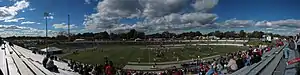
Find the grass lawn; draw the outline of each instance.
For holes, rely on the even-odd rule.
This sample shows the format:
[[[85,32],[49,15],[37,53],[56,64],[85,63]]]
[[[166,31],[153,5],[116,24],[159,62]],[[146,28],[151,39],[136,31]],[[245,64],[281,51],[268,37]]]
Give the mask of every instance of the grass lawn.
[[[104,58],[108,56],[108,59],[113,61],[116,64],[125,64],[128,62],[138,62],[138,59],[140,59],[140,62],[149,62],[149,58],[151,63],[155,60],[153,60],[155,57],[157,62],[176,61],[178,56],[179,60],[185,60],[195,58],[197,58],[197,56],[204,57],[220,54],[224,54],[230,52],[234,52],[240,50],[244,50],[248,47],[227,46],[199,46],[197,47],[202,49],[195,49],[197,48],[196,46],[183,48],[172,48],[167,52],[163,52],[164,56],[158,57],[156,57],[156,54],[154,50],[146,49],[141,49],[146,47],[145,46],[135,45],[101,45],[100,48],[102,49],[92,50],[82,51],[77,54],[70,54],[63,57],[63,58],[72,59],[81,62],[91,64],[100,64],[104,63]],[[213,51],[210,50],[209,47],[213,48]],[[162,51],[167,51],[166,49]]]

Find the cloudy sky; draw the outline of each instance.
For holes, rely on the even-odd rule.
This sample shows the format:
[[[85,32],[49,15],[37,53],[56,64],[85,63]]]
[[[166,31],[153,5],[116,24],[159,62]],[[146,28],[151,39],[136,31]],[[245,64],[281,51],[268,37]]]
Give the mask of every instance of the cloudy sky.
[[[50,14],[48,22],[48,26],[50,35],[55,35],[61,31],[66,31],[67,27],[67,15],[70,14],[72,33],[95,32],[105,31],[118,32],[124,32],[134,28],[139,31],[143,31],[149,33],[153,33],[165,31],[175,32],[198,31],[204,32],[204,33],[217,30],[226,31],[236,30],[234,31],[244,30],[250,32],[256,30],[267,32],[271,32],[286,35],[291,35],[300,32],[300,16],[298,13],[300,10],[299,0],[0,0],[0,35],[4,37],[16,35],[17,36],[41,36],[45,35],[45,25],[44,12],[49,12]]]

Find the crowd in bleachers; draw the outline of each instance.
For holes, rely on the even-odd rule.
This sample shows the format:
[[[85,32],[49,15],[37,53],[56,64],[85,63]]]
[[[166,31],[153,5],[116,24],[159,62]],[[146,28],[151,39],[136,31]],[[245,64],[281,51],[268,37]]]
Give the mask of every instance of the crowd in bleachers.
[[[192,63],[182,64],[183,68],[179,69],[174,69],[176,70],[171,71],[172,75],[192,74],[207,75],[216,75],[229,74],[234,72],[244,67],[245,66],[249,66],[262,60],[261,56],[262,57],[264,53],[270,52],[273,47],[273,46],[269,45],[271,46],[263,47],[258,46],[252,47],[250,46],[248,50],[235,52],[226,54],[226,55],[219,58],[213,59],[215,60],[209,61],[202,60],[194,61],[197,63]],[[279,39],[276,43],[276,47],[279,47],[284,45],[282,41],[280,40]],[[161,73],[155,73],[159,75],[163,75],[166,73],[164,72],[168,73],[169,71],[165,71]],[[167,75],[169,74],[165,74]],[[224,71],[225,70],[227,71]]]
[[[207,60],[195,60],[195,62],[191,62],[183,64],[182,63],[182,68],[176,68],[176,66],[175,66],[171,69],[166,69],[165,71],[153,72],[148,72],[129,70],[121,70],[123,69],[119,68],[114,67],[113,62],[106,59],[106,61],[104,65],[93,65],[85,64],[77,62],[70,60],[68,63],[68,65],[73,71],[83,75],[134,75],[178,75],[189,74],[210,75],[220,75],[228,73],[232,73],[244,67],[245,66],[249,66],[260,61],[263,54],[270,51],[272,47],[273,46],[262,47],[256,46],[254,47],[249,47],[249,49],[244,51],[240,51],[231,53],[228,53],[224,56],[219,57],[209,61]],[[280,41],[275,45],[279,47],[283,45],[283,42]]]
[[[222,75],[228,73],[232,73],[244,67],[245,66],[249,66],[260,61],[264,53],[271,51],[272,46],[263,47],[259,46],[250,46],[248,50],[240,51],[236,52],[228,53],[226,55],[216,58],[212,60],[195,60],[194,62],[190,62],[180,65],[183,67],[177,68],[175,65],[174,67],[170,69],[166,69],[165,71],[145,72],[146,71],[125,70],[118,68],[113,65],[113,64],[114,63],[107,58],[104,59],[106,60],[104,65],[100,64],[96,65],[86,64],[70,60],[67,62],[69,67],[71,68],[73,72],[77,72],[82,75],[178,75],[189,74],[210,75]],[[58,69],[56,65],[54,65],[53,61],[56,57],[54,56],[47,55],[43,61],[43,66],[49,70],[54,72],[59,71],[56,69]],[[277,47],[282,46],[283,46],[283,42],[279,39],[276,44]]]

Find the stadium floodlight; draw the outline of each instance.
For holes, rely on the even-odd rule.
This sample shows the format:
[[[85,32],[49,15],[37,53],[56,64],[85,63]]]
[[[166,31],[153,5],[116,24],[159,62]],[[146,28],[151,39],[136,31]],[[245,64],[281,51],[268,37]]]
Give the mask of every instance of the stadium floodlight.
[[[47,41],[48,33],[48,27],[47,22],[49,15],[49,13],[48,12],[44,12],[45,23],[46,27],[45,29],[47,30],[45,30],[46,36],[45,40],[46,46],[46,53],[48,53],[48,48],[47,50],[48,46],[48,41],[47,43],[48,39]]]
[[[68,13],[68,41],[72,40],[71,39],[70,34],[70,15]]]

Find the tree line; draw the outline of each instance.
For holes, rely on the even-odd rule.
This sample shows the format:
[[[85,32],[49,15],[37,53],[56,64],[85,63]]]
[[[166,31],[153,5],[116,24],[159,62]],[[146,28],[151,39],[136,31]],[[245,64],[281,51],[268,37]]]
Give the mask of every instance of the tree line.
[[[164,38],[168,39],[175,38],[184,39],[182,38],[192,39],[193,37],[200,36],[205,36],[203,37],[210,36],[215,36],[221,38],[219,39],[226,38],[262,38],[264,34],[265,35],[269,35],[275,37],[281,37],[279,34],[267,33],[260,31],[254,31],[250,33],[245,32],[244,30],[240,30],[239,32],[233,31],[228,31],[224,32],[218,31],[210,32],[206,34],[199,32],[201,31],[196,31],[184,32],[179,34],[173,33],[166,31],[161,33],[147,34],[146,34],[143,32],[136,31],[135,29],[131,29],[129,32],[119,33],[109,33],[106,31],[96,33],[92,33],[90,32],[86,33],[70,34],[71,41],[72,40],[78,39],[93,40],[115,40],[130,39],[132,40],[138,38],[142,39],[153,38]],[[65,32],[60,32],[54,37],[48,37],[48,39],[59,40],[66,40],[70,39],[68,37],[69,35]],[[36,37],[24,36],[13,36],[11,37],[7,37],[7,39],[46,39],[46,37],[42,37],[40,36]]]

